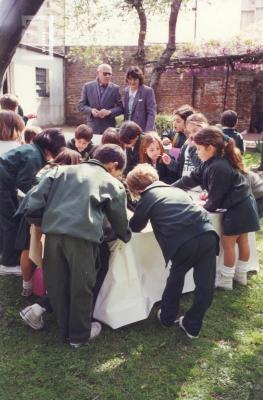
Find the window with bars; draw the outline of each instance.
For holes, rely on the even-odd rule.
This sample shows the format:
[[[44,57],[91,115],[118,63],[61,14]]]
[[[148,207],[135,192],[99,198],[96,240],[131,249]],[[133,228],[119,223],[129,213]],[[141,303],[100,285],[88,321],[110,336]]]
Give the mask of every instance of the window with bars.
[[[39,97],[49,97],[49,76],[48,69],[44,68],[40,68],[36,67],[36,91]]]

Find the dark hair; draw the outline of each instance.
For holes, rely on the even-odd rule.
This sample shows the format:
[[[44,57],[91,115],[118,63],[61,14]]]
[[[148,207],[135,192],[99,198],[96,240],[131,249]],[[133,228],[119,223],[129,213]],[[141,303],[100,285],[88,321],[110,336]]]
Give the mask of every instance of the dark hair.
[[[75,135],[75,139],[83,139],[89,142],[92,140],[93,134],[92,128],[85,124],[81,124],[76,128]]]
[[[35,136],[41,131],[40,128],[36,127],[26,127],[24,131],[23,130],[24,140],[26,144],[30,144]]]
[[[9,110],[2,110],[4,111],[0,111],[0,140],[5,141],[14,140],[17,138],[13,138],[16,132],[20,138],[21,135],[21,131],[22,132],[25,126],[23,119],[17,114],[13,111]]]
[[[104,164],[106,164],[110,162],[117,162],[118,164],[118,168],[116,169],[123,169],[125,165],[126,161],[126,157],[124,152],[122,148],[119,146],[115,144],[104,144],[106,145],[101,145],[97,147],[95,151],[94,150],[93,158],[99,161]]]
[[[191,115],[195,113],[195,111],[193,107],[187,104],[185,104],[178,108],[179,109],[174,110],[173,114],[174,116],[177,115],[185,121]]]
[[[232,167],[236,168],[245,173],[245,170],[241,154],[239,149],[237,148],[233,139],[223,134],[222,130],[215,126],[210,126],[202,129],[195,135],[194,140],[195,143],[207,147],[211,144],[216,150],[216,155],[220,156],[228,160]]]
[[[144,136],[140,144],[140,152],[139,150],[140,156],[140,163],[153,162],[151,161],[146,153],[147,148],[153,143],[157,142],[159,145],[160,149],[160,153],[162,156],[164,152],[164,148],[162,142],[160,138],[156,132],[147,132],[147,135]]]
[[[103,132],[101,140],[101,144],[116,144],[123,148],[123,145],[120,140],[120,134],[116,128],[110,127]]]
[[[18,100],[16,96],[12,94],[6,93],[0,99],[0,105],[3,110],[8,110],[15,111],[17,106],[18,106]]]
[[[221,116],[221,125],[227,127],[233,128],[236,125],[238,117],[236,112],[232,110],[227,110],[223,112]]]
[[[43,150],[47,150],[51,153],[53,157],[57,156],[59,152],[60,152],[62,147],[66,147],[66,143],[65,138],[63,134],[60,129],[56,128],[51,128],[44,130],[34,137],[33,142],[33,143],[37,145]]]
[[[134,122],[132,121],[127,121],[123,123],[120,128],[120,141],[125,144],[130,144],[131,141],[138,137],[142,134],[142,130],[140,126]]]
[[[144,76],[142,70],[137,66],[130,66],[127,71],[126,74],[126,83],[129,78],[138,79],[139,79],[139,85],[142,85],[144,82]]]
[[[59,165],[72,165],[79,164],[82,160],[81,155],[76,151],[66,147],[61,150],[52,162],[52,164]]]

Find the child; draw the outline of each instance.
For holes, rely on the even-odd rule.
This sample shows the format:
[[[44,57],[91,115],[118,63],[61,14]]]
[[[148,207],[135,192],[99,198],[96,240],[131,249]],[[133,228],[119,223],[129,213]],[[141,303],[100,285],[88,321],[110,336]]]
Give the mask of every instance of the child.
[[[23,121],[17,114],[12,111],[7,111],[3,110],[5,111],[0,111],[0,156],[10,150],[20,146],[21,134],[25,126]]]
[[[139,157],[139,152],[140,146],[143,136],[142,130],[139,125],[132,121],[126,121],[121,125],[120,130],[120,139],[121,143],[125,146],[126,150],[127,163],[123,174],[126,176],[130,170],[140,162]]]
[[[33,140],[36,135],[41,132],[41,128],[37,127],[36,127],[30,126],[32,127],[26,127],[24,131],[23,130],[24,143],[27,144],[32,144],[33,142]]]
[[[36,115],[34,114],[29,114],[25,116],[21,107],[19,104],[19,102],[18,97],[12,94],[8,93],[5,93],[0,99],[0,105],[2,110],[7,110],[15,112],[23,119],[25,125],[26,125],[29,119],[36,118]]]
[[[254,198],[250,195],[251,191],[245,173],[240,152],[235,145],[234,140],[223,134],[219,128],[210,126],[201,130],[194,138],[196,144],[198,156],[203,162],[200,167],[191,172],[190,176],[184,176],[172,186],[174,186],[184,189],[189,189],[201,184],[208,193],[208,198],[204,206],[207,211],[214,212],[218,209],[224,209],[222,225],[223,229],[222,243],[224,251],[224,265],[221,270],[219,280],[216,286],[231,290],[233,287],[233,278],[242,285],[247,285],[247,267],[249,256],[248,232],[252,232],[259,229],[259,222]],[[239,251],[239,256],[235,269],[235,244],[237,243]]]
[[[140,199],[130,223],[131,230],[137,232],[142,230],[150,219],[154,234],[162,250],[166,264],[170,259],[172,263],[169,276],[162,296],[161,307],[157,315],[163,326],[170,327],[175,324],[179,309],[179,304],[186,274],[193,266],[194,270],[194,281],[196,286],[194,294],[194,300],[192,306],[185,314],[179,318],[179,325],[189,338],[198,338],[205,313],[212,303],[214,288],[216,265],[216,256],[218,248],[218,238],[209,220],[207,213],[192,202],[189,196],[185,193],[159,181],[157,173],[153,167],[147,164],[140,164],[127,175],[127,184],[129,189],[134,196],[140,195]]]
[[[48,159],[54,158],[59,152],[61,148],[65,146],[65,139],[62,133],[56,127],[42,132],[35,137],[32,145],[23,145],[9,151],[0,157],[0,221],[3,231],[3,240],[2,263],[0,267],[0,275],[11,274],[21,274],[19,263],[20,252],[14,248],[18,225],[13,217],[18,207],[17,190],[18,189],[25,193],[34,185],[36,173],[46,164]]]
[[[187,118],[186,123],[186,133],[188,138],[182,147],[179,154],[177,161],[176,173],[178,178],[189,175],[194,169],[200,165],[201,161],[197,154],[195,145],[194,138],[197,132],[208,124],[206,117],[201,113],[194,113]]]
[[[256,173],[252,171],[247,171],[247,176],[251,189],[252,192],[255,198],[258,212],[259,218],[263,218],[263,179]]]
[[[48,294],[53,308],[56,314],[61,333],[64,338],[69,338],[70,345],[75,348],[86,344],[90,338],[97,336],[100,332],[101,328],[100,324],[91,325],[91,317],[93,296],[92,291],[95,285],[97,272],[96,261],[98,256],[99,246],[103,239],[103,221],[106,215],[117,236],[124,241],[128,241],[130,237],[126,212],[126,196],[124,187],[116,178],[121,174],[125,164],[125,155],[122,149],[117,145],[109,144],[100,146],[94,152],[94,159],[79,165],[61,167],[55,174],[50,174],[44,178],[30,196],[26,217],[30,223],[41,225],[41,230],[46,235],[43,265],[44,277]]]
[[[110,127],[103,132],[101,139],[101,144],[116,144],[120,146],[122,148],[124,148],[124,146],[122,142],[120,140],[120,135],[119,131],[116,128]]]
[[[173,168],[176,168],[176,164],[174,160],[168,155],[164,153],[163,145],[157,133],[153,132],[149,132],[143,138],[141,142],[140,149],[140,160],[141,164],[146,162],[150,164],[156,169],[159,176],[159,180],[168,183],[173,183],[176,179],[176,175],[173,171]]]
[[[32,295],[32,286],[33,264],[29,257],[30,235],[30,225],[25,221],[24,214],[30,193],[35,189],[33,187],[27,194],[21,202],[19,207],[16,213],[16,218],[19,218],[19,226],[18,233],[16,237],[15,248],[21,251],[20,262],[23,281],[23,285],[21,295],[25,297],[28,297]],[[69,149],[65,147],[55,158],[54,160],[49,163],[37,174],[37,178],[42,179],[51,169],[59,166],[60,165],[73,165],[81,163],[81,157],[79,153],[73,150]]]
[[[94,151],[96,147],[93,143],[92,141],[93,133],[92,129],[87,125],[83,124],[80,124],[76,129],[74,138],[73,138],[67,142],[67,147],[80,153],[83,160],[86,161],[91,158]]]
[[[242,136],[235,128],[237,124],[238,119],[237,114],[235,111],[231,110],[227,110],[222,113],[221,118],[221,122],[223,133],[233,139],[234,139],[236,145],[239,149],[242,155],[244,152],[244,141]]]
[[[173,113],[174,116],[173,121],[173,128],[175,129],[164,133],[163,136],[163,144],[166,145],[172,143],[172,146],[176,148],[181,148],[185,142],[187,138],[186,133],[186,122],[187,118],[195,112],[193,108],[190,105],[186,104],[176,109]]]

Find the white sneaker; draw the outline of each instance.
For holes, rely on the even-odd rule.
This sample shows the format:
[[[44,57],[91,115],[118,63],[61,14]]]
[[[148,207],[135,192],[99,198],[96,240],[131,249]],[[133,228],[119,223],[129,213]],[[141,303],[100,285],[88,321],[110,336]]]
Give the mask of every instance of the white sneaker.
[[[37,315],[31,305],[25,308],[19,313],[24,322],[28,325],[33,329],[35,330],[39,330],[43,328],[44,324],[44,322],[42,316],[43,315]]]
[[[91,340],[97,337],[101,333],[102,327],[100,323],[98,322],[92,322],[91,325],[90,340]],[[88,341],[86,342],[70,342],[70,346],[73,348],[77,348],[88,345]]]
[[[180,316],[182,317],[179,317],[179,326],[186,334],[188,338],[193,339],[198,339],[199,337],[199,335],[191,335],[186,329],[183,324],[183,322],[184,316]]]
[[[230,276],[225,276],[221,274],[219,275],[218,276],[216,282],[216,287],[222,288],[226,290],[232,290],[233,288],[233,278]]]
[[[235,274],[233,279],[240,284],[244,286],[248,285],[247,284],[247,272],[242,272],[237,270],[236,269]]]
[[[11,275],[21,276],[22,275],[21,271],[21,267],[19,266],[8,266],[0,265],[0,276],[4,276]]]

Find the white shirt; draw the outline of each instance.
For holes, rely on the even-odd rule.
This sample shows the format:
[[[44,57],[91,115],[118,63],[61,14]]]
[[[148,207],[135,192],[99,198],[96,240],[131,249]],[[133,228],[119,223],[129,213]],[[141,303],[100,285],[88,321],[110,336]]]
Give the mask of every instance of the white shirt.
[[[7,141],[0,140],[0,156],[5,153],[12,149],[16,148],[16,147],[20,146],[20,143],[16,141],[13,140]]]

